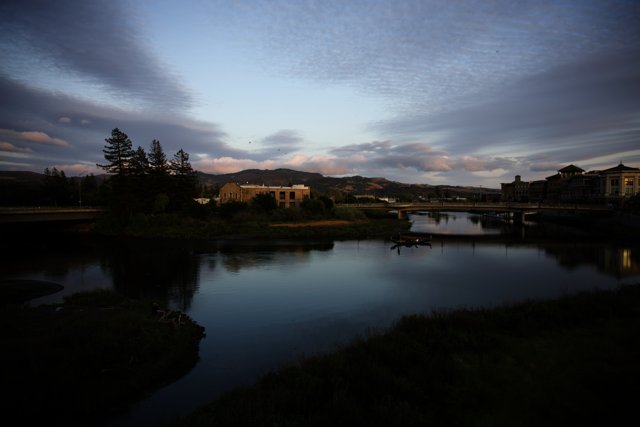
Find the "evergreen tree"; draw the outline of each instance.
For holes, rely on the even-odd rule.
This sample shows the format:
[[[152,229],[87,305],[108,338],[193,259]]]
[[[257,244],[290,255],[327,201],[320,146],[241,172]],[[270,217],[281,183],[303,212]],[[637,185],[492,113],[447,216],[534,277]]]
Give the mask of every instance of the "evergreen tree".
[[[140,145],[133,154],[130,164],[130,169],[132,174],[136,176],[142,176],[146,174],[149,170],[149,161],[145,151]]]
[[[45,167],[42,185],[43,193],[42,203],[45,204],[58,206],[63,205],[69,205],[71,202],[71,186],[64,171],[53,167],[51,170]]]
[[[192,176],[196,175],[189,161],[189,154],[182,149],[180,149],[174,156],[170,163],[170,169],[174,175],[186,177]]]
[[[97,166],[103,169],[108,173],[115,174],[119,176],[124,176],[128,174],[130,169],[130,165],[134,152],[132,147],[132,143],[127,134],[121,131],[117,128],[114,128],[111,133],[111,137],[105,139],[106,144],[103,150],[104,156],[108,163],[104,165],[97,164]]]
[[[171,203],[176,208],[187,210],[195,203],[193,199],[197,193],[197,176],[189,161],[189,155],[181,148],[174,156],[170,163],[169,167],[172,174],[173,185],[171,186],[173,191],[170,197]]]
[[[169,172],[169,167],[167,161],[166,156],[159,141],[155,139],[152,142],[151,149],[149,155],[149,165],[150,173],[157,175],[165,175]]]

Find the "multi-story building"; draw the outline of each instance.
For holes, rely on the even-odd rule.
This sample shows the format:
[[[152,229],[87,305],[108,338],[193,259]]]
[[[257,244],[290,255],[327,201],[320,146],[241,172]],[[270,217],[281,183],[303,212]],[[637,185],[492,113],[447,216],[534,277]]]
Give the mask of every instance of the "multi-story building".
[[[606,197],[630,197],[640,192],[640,169],[626,166],[621,163],[617,166],[600,172],[600,187],[599,189],[602,195]]]
[[[514,181],[510,183],[501,183],[502,193],[502,201],[511,201],[524,202],[529,201],[529,182],[522,181],[520,175],[516,175]]]
[[[276,201],[280,207],[299,207],[301,203],[306,197],[310,197],[310,187],[303,185],[281,186],[248,185],[241,185],[234,183],[227,183],[222,186],[219,193],[219,203],[236,202],[242,202],[249,203],[256,195],[266,193],[270,194]]]
[[[599,201],[629,197],[640,193],[640,168],[627,167],[620,163],[618,166],[601,171],[594,171],[586,172],[582,169],[574,165],[570,165],[559,170],[557,174],[548,177],[544,180],[529,182],[522,181],[520,176],[516,174],[515,181],[501,184],[503,201],[562,202],[576,202]]]

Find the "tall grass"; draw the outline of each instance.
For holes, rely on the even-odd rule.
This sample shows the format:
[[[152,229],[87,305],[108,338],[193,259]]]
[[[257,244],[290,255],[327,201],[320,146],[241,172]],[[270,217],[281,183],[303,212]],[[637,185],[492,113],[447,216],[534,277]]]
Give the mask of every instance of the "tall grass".
[[[405,317],[387,332],[360,340],[334,353],[313,357],[288,368],[267,375],[255,386],[231,392],[182,421],[181,426],[211,425],[222,426],[324,426],[328,425],[383,426],[514,426],[623,425],[634,418],[640,378],[640,284],[607,292],[603,291],[562,298],[556,301],[532,302],[490,310],[464,310]]]
[[[151,310],[151,302],[130,300],[108,291],[97,291],[89,294],[80,294],[67,298],[62,305],[41,306],[34,308],[18,305],[4,305],[0,310],[0,321],[3,326],[1,357],[2,383],[6,394],[2,401],[3,416],[20,424],[45,422],[49,425],[88,425],[97,424],[125,409],[129,403],[138,400],[148,392],[185,374],[197,362],[199,342],[203,335],[203,329],[184,316],[181,325],[161,321]]]

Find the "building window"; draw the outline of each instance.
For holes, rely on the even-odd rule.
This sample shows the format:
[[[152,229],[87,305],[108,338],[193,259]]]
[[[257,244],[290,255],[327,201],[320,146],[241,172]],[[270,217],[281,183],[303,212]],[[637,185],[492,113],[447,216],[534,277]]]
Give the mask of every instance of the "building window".
[[[280,202],[279,205],[279,207],[284,208],[286,207],[286,203],[284,202]]]
[[[634,189],[634,178],[624,178],[624,192],[626,196],[631,196],[635,193],[633,191]]]
[[[611,192],[611,194],[616,195],[620,194],[619,193],[619,180],[618,178],[614,178],[610,180]]]
[[[285,193],[284,191],[280,191],[279,194],[279,199],[281,200],[285,200]]]
[[[295,193],[296,192],[292,191],[289,194],[289,199],[291,200],[295,200]]]
[[[293,208],[295,207],[295,201],[290,201],[289,204],[290,207]]]
[[[275,200],[275,191],[271,191],[270,193],[271,197],[273,197]]]

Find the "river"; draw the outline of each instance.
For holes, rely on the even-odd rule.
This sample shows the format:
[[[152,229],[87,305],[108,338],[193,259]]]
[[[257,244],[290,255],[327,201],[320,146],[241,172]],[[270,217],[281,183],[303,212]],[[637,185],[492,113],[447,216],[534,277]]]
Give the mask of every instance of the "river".
[[[504,226],[498,219],[462,213],[447,213],[439,215],[411,215],[412,231],[450,233],[469,237],[452,239],[434,237],[431,246],[395,247],[389,240],[235,240],[219,241],[125,240],[86,238],[25,240],[3,259],[0,279],[33,279],[57,282],[65,286],[64,291],[32,301],[33,305],[60,301],[67,294],[99,288],[112,289],[130,296],[155,298],[185,312],[206,329],[206,336],[201,343],[199,362],[190,373],[134,406],[129,413],[109,424],[113,426],[155,426],[187,414],[230,389],[256,381],[260,375],[314,353],[329,351],[358,337],[387,328],[402,315],[462,307],[488,307],[530,299],[550,298],[581,291],[610,288],[640,282],[640,245],[562,240],[529,241],[525,238],[519,240],[481,239],[487,235],[501,235]]]

